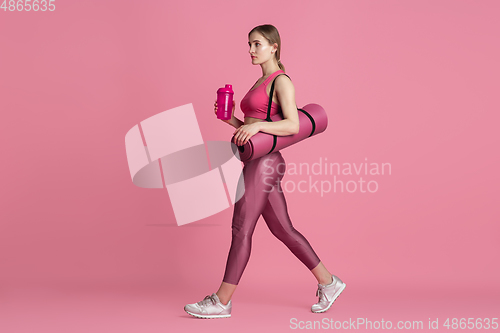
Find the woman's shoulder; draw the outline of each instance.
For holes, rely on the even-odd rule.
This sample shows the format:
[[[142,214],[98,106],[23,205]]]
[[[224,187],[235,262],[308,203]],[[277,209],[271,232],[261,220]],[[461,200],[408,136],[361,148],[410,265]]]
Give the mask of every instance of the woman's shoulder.
[[[289,78],[288,74],[284,73],[279,73],[275,79],[275,85],[276,89],[282,89],[293,88],[294,86],[290,78]]]

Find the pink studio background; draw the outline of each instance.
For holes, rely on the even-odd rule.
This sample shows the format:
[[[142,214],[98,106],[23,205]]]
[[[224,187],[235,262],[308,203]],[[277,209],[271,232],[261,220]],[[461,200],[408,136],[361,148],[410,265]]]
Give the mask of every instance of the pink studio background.
[[[88,1],[56,1],[56,12],[0,12],[0,93],[3,189],[1,193],[0,262],[0,332],[165,332],[205,330],[232,331],[289,331],[292,316],[301,320],[365,318],[372,320],[423,320],[427,328],[428,319],[499,317],[500,273],[497,262],[500,249],[498,195],[499,179],[498,129],[499,47],[498,1],[250,1]],[[347,288],[328,313],[312,315],[308,307],[315,302],[316,280],[282,243],[275,239],[260,218],[254,235],[251,259],[233,298],[233,318],[225,320],[200,321],[185,314],[182,307],[216,291],[222,279],[231,239],[232,208],[205,219],[178,228],[166,190],[141,189],[132,184],[125,154],[124,136],[131,127],[154,114],[192,102],[204,140],[229,140],[234,129],[215,118],[213,107],[217,89],[227,83],[234,84],[237,117],[242,118],[239,102],[262,73],[260,67],[251,65],[246,36],[253,26],[268,23],[277,26],[282,39],[282,61],[295,86],[297,106],[317,102],[327,110],[330,122],[326,132],[281,151],[287,163],[315,163],[321,159],[341,163],[391,163],[392,174],[366,177],[380,185],[376,193],[285,193],[294,226],[307,238],[329,270],[347,282]],[[284,181],[308,180],[308,176],[285,175]]]

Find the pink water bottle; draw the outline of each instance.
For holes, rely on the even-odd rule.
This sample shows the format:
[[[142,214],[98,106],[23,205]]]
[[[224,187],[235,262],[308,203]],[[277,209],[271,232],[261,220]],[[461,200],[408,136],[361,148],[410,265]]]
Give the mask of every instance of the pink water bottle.
[[[217,118],[219,119],[226,120],[231,119],[232,114],[233,102],[233,97],[234,93],[232,89],[232,85],[226,84],[224,88],[219,88],[217,92]]]

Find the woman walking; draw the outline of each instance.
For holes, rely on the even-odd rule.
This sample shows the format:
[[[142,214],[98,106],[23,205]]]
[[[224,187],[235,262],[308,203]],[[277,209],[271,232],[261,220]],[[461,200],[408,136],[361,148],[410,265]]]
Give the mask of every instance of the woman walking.
[[[306,238],[293,227],[288,214],[286,202],[281,186],[281,182],[286,164],[280,152],[278,151],[244,163],[243,174],[245,190],[243,196],[235,203],[232,224],[232,241],[222,282],[217,292],[207,296],[201,301],[183,307],[188,314],[201,318],[222,318],[231,316],[232,303],[231,299],[250,257],[252,237],[258,218],[262,215],[271,232],[288,247],[293,254],[310,270],[318,282],[317,296],[320,300],[310,308],[312,312],[319,313],[327,311],[346,286],[342,280],[328,271],[312,248]],[[234,116],[234,102],[231,119],[223,121],[236,128],[234,133],[236,145],[243,145],[259,131],[276,135],[292,135],[299,131],[299,119],[295,99],[294,85],[286,75],[280,60],[281,39],[277,30],[272,24],[253,27],[248,36],[249,51],[253,65],[261,65],[262,75],[241,101],[240,107],[245,116],[243,122]],[[282,112],[283,120],[272,122],[263,121],[267,115],[272,80],[276,81],[271,106],[271,115]],[[214,105],[217,113],[217,101]]]

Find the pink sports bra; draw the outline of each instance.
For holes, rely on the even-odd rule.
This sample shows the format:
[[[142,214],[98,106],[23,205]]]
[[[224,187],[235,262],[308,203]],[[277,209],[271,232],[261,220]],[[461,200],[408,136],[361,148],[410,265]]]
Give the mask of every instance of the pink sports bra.
[[[275,77],[279,74],[284,73],[281,69],[272,74],[262,83],[256,88],[249,90],[240,103],[240,107],[246,118],[247,117],[252,117],[262,119],[266,119],[268,110],[269,97],[266,92],[266,88],[269,82]],[[281,107],[272,100],[270,115],[275,115],[281,111]]]

